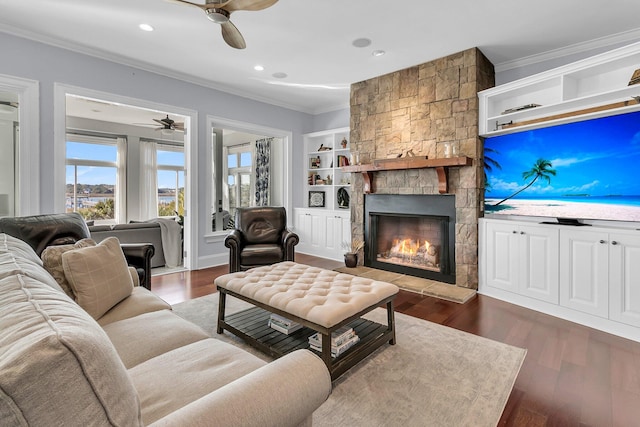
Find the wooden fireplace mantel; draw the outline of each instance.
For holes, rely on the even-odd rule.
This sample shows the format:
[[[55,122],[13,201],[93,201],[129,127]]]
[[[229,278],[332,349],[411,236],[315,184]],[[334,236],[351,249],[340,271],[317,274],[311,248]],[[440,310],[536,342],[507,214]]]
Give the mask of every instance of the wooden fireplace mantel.
[[[448,193],[447,174],[448,167],[471,166],[474,159],[465,156],[457,157],[432,159],[428,159],[424,157],[413,157],[390,159],[385,159],[373,160],[371,164],[354,165],[341,167],[342,172],[361,172],[364,180],[364,192],[368,194],[375,192],[373,188],[373,173],[381,171],[432,168],[436,169],[438,180],[438,189],[440,194]]]

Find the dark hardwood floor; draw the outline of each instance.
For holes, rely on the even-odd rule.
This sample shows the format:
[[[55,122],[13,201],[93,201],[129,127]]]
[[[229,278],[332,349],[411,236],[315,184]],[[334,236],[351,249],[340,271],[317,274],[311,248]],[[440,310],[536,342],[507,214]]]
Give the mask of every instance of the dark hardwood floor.
[[[463,305],[402,290],[395,302],[396,311],[515,346],[526,348],[528,352],[500,422],[499,426],[640,426],[640,343],[628,340],[481,295]],[[195,298],[216,292],[213,283],[214,278],[229,271],[227,265],[196,271],[176,273],[152,277],[152,290],[171,304]],[[296,253],[297,262],[330,269],[343,265],[343,263]]]

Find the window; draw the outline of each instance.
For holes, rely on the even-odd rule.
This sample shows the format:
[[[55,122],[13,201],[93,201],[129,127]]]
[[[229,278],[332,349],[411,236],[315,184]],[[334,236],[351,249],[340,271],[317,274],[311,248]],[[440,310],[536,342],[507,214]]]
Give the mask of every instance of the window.
[[[123,194],[126,188],[118,182],[124,182],[124,156],[120,154],[126,147],[125,139],[119,138],[106,138],[81,135],[68,135],[66,145],[66,212],[78,212],[87,220],[93,220],[99,223],[115,223],[118,218],[123,216],[125,209],[124,204],[119,200],[124,200]]]
[[[252,149],[249,143],[226,148],[226,163],[225,167],[226,173],[226,189],[223,189],[223,199],[227,203],[223,203],[224,207],[229,213],[231,217],[235,217],[235,211],[237,207],[245,207],[251,205],[251,193]]]
[[[158,216],[184,216],[184,194],[185,172],[184,163],[185,163],[183,146],[171,145],[158,143],[156,152],[157,156],[157,181],[158,203]]]

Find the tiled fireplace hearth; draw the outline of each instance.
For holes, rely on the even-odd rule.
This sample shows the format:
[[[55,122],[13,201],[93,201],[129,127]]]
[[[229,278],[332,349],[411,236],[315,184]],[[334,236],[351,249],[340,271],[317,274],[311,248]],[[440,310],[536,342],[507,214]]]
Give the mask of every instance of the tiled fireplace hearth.
[[[482,142],[478,135],[478,92],[494,85],[494,67],[477,48],[473,49],[351,85],[350,149],[365,166],[377,160],[407,157],[408,152],[418,157],[440,160],[454,147],[458,155],[472,159],[467,163],[446,168],[446,194],[441,195],[443,171],[432,167],[397,170],[375,170],[370,176],[372,182],[366,184],[362,174],[352,172],[351,205],[352,236],[366,241],[365,254],[359,262],[378,269],[386,269],[466,288],[478,289],[478,219],[481,215],[483,179]],[[452,201],[452,213],[436,213],[422,214],[399,228],[394,225],[406,219],[404,213],[397,210],[385,219],[379,217],[373,220],[386,234],[384,243],[372,242],[369,235],[372,221],[366,211],[371,195],[365,194],[369,189],[374,196],[403,195],[427,196]],[[386,204],[403,211],[402,203],[394,201]],[[407,231],[418,229],[417,237]],[[446,224],[439,220],[448,217]],[[421,215],[433,217],[428,220]],[[434,231],[441,230],[438,237]],[[436,255],[436,259],[426,257]]]
[[[365,242],[366,240],[364,266],[455,284],[455,197],[451,195],[385,195],[367,194],[365,198]]]

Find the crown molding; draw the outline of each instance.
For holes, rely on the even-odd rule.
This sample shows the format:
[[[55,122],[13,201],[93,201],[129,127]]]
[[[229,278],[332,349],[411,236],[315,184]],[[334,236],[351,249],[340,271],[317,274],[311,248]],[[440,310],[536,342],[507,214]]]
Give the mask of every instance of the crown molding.
[[[227,86],[220,84],[185,73],[178,72],[165,68],[102,50],[85,46],[81,44],[58,38],[54,38],[8,25],[0,23],[0,31],[12,35],[70,51],[123,65],[128,66],[159,75],[204,87],[251,100],[308,114],[319,114],[312,109],[304,108],[300,106],[261,96],[245,91],[235,89],[231,89]],[[326,110],[332,111],[338,107]]]
[[[500,72],[522,67],[584,52],[617,44],[632,42],[640,40],[640,28],[607,36],[579,43],[537,54],[517,59],[496,64],[494,66],[496,72]]]

